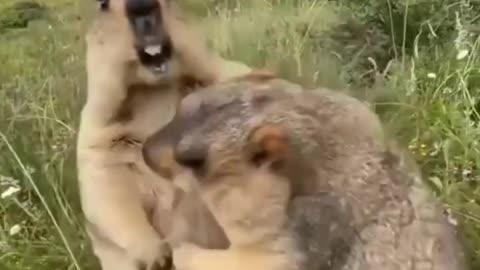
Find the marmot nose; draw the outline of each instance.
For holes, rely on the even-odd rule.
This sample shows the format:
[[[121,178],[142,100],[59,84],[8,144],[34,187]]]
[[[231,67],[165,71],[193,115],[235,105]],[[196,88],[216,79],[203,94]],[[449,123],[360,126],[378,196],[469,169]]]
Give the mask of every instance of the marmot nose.
[[[145,16],[150,14],[160,8],[160,6],[158,0],[126,0],[126,11],[129,16]]]

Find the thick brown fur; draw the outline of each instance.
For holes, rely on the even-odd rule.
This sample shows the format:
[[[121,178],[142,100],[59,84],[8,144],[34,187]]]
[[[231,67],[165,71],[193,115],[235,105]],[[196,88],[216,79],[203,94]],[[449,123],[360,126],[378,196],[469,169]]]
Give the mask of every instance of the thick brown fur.
[[[207,49],[205,41],[185,22],[178,17],[179,12],[172,1],[157,0],[161,7],[162,22],[161,31],[167,33],[173,44],[174,54],[167,62],[167,72],[156,73],[141,63],[134,48],[135,38],[125,14],[125,0],[110,0],[106,9],[97,12],[86,36],[87,51],[86,62],[88,81],[87,100],[82,110],[77,145],[77,164],[82,206],[87,222],[87,228],[94,250],[104,270],[121,270],[152,269],[166,264],[169,253],[164,237],[172,225],[172,209],[178,193],[172,184],[152,174],[144,164],[141,151],[144,140],[170,120],[173,116],[180,98],[198,85],[207,85],[250,70],[245,65],[226,61]],[[222,247],[228,244],[223,233],[204,206],[193,197],[182,201],[175,215],[193,212],[182,221],[197,224],[196,220],[200,220],[200,226],[185,226],[199,232],[191,233],[193,241],[200,245]],[[215,239],[195,237],[209,230],[215,231]],[[194,204],[191,208],[182,206],[189,203]]]
[[[431,198],[416,169],[405,162],[405,155],[390,146],[377,116],[362,102],[346,95],[326,89],[306,90],[299,86],[280,79],[272,78],[259,80],[251,75],[240,79],[215,85],[189,95],[182,101],[175,119],[148,139],[144,147],[144,157],[155,171],[161,175],[168,171],[175,181],[186,181],[182,175],[174,172],[188,169],[192,174],[188,181],[193,189],[197,189],[231,242],[227,250],[206,249],[191,243],[184,243],[173,250],[174,265],[180,270],[250,269],[371,270],[465,270],[462,250],[453,228],[446,220],[439,205]],[[173,166],[155,166],[161,163],[159,152],[171,152],[177,164]]]

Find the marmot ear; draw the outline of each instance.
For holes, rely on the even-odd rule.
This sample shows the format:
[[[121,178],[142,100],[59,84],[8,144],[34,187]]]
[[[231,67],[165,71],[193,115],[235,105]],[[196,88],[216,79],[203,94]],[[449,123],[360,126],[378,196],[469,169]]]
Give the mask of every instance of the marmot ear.
[[[96,0],[99,4],[99,9],[102,11],[107,11],[109,8],[110,4],[110,0]]]
[[[177,120],[175,119],[146,139],[142,147],[142,154],[145,164],[156,173],[168,180],[172,180],[177,172],[179,167],[178,163],[175,161],[174,152],[174,140],[177,136]]]
[[[276,124],[266,124],[257,128],[250,134],[249,139],[250,150],[249,152],[252,162],[257,166],[268,165],[277,166],[282,164],[287,157],[289,146],[287,131],[281,126]]]
[[[161,147],[157,147],[148,145],[142,149],[142,155],[146,165],[156,173],[162,177],[168,180],[173,180],[176,171],[178,166],[174,159],[173,153],[173,149],[169,146]]]

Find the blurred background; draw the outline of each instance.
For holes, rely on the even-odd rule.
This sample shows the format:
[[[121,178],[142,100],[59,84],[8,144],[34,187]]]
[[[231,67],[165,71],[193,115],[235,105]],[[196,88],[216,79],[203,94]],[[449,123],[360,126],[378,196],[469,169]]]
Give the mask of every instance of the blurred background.
[[[390,133],[412,152],[422,168],[426,183],[445,206],[449,221],[458,227],[466,243],[471,269],[480,269],[480,126],[480,80],[479,37],[480,2],[463,0],[370,0],[177,0],[194,22],[204,29],[211,45],[225,57],[246,63],[252,66],[272,68],[288,79],[307,85],[324,86],[348,92],[370,104],[380,115]],[[84,33],[95,5],[94,0],[0,0],[0,270],[97,269],[97,262],[92,256],[82,224],[77,191],[74,150],[79,113],[85,97]]]

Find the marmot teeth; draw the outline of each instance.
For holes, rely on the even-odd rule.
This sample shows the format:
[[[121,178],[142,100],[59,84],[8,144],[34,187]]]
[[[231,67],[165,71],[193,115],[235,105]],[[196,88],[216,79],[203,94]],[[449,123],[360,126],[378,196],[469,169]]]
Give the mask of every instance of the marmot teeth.
[[[144,51],[149,55],[154,56],[160,54],[162,51],[162,46],[160,45],[149,45],[145,47]]]
[[[167,64],[165,63],[162,64],[154,67],[154,70],[158,72],[162,72],[162,73],[166,71],[167,69]]]

